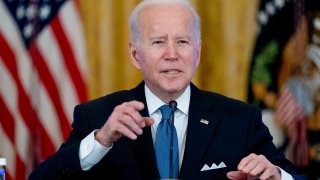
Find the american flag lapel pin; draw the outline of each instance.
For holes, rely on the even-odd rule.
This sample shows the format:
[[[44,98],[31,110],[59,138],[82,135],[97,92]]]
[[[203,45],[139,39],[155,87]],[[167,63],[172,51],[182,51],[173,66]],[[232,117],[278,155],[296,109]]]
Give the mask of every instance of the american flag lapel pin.
[[[206,125],[210,124],[209,123],[209,121],[204,119],[201,119],[200,122]]]

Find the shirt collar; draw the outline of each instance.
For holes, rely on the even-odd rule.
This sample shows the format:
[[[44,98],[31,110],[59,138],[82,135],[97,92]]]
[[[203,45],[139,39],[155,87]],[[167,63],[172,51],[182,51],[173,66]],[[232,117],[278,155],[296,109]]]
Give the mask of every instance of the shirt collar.
[[[150,115],[157,111],[159,108],[160,107],[165,104],[165,103],[154,94],[153,94],[149,88],[145,85],[145,91],[146,101],[149,113],[149,115]],[[182,95],[175,100],[177,103],[177,109],[178,109],[183,113],[187,115],[188,115],[188,113],[190,101],[191,92],[190,85],[188,85]]]

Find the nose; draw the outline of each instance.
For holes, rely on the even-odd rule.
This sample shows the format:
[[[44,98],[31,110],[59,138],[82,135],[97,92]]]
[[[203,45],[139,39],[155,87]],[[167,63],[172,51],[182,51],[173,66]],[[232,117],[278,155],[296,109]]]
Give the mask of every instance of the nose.
[[[167,43],[166,50],[165,59],[168,60],[177,60],[178,58],[178,53],[177,44],[172,41],[171,41]]]

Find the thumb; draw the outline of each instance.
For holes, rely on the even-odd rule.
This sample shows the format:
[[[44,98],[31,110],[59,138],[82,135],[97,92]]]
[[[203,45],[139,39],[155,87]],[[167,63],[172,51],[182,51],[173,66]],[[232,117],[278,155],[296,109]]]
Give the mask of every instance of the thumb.
[[[231,171],[227,173],[227,177],[232,180],[245,180],[247,176],[246,175],[246,174],[239,171]]]
[[[145,125],[146,127],[150,126],[154,123],[154,119],[149,117],[145,117]]]

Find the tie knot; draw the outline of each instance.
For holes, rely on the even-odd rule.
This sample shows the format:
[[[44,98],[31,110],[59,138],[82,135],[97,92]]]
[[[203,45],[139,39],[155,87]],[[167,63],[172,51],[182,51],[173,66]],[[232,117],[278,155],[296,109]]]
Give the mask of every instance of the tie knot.
[[[172,113],[172,108],[168,105],[164,105],[159,108],[161,112],[162,116],[162,119],[170,119],[170,117]]]

